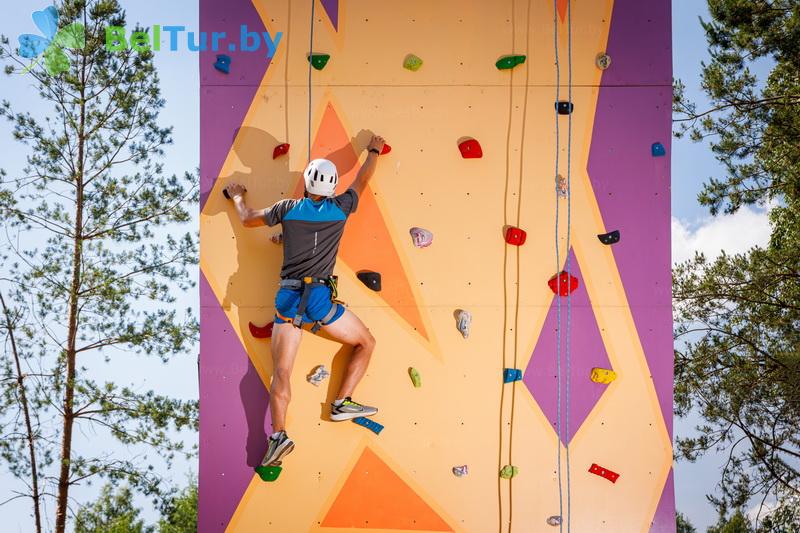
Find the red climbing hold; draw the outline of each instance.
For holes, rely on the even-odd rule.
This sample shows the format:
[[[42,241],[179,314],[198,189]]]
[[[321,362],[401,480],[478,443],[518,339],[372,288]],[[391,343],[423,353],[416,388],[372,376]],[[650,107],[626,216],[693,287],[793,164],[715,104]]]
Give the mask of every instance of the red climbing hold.
[[[589,472],[602,477],[614,483],[616,482],[620,475],[610,470],[593,463],[590,468]]]
[[[506,231],[505,237],[505,241],[509,244],[520,246],[525,243],[527,235],[525,231],[517,227],[509,226]]]
[[[284,143],[275,147],[273,153],[273,159],[277,159],[278,157],[287,153],[288,153],[290,146],[288,143]]]
[[[384,155],[389,153],[390,151],[391,153],[391,146],[388,144],[384,144],[380,155]]]
[[[478,141],[474,139],[468,139],[463,141],[458,145],[461,153],[462,157],[466,159],[471,158],[481,158],[483,154],[482,153],[482,149]]]
[[[563,271],[556,276],[553,276],[548,282],[549,286],[554,293],[562,296],[566,296],[568,295],[578,288],[579,284],[578,279],[567,272]]]
[[[271,338],[273,329],[274,322],[270,322],[266,325],[262,327],[255,326],[251,321],[248,326],[253,337],[258,338]]]

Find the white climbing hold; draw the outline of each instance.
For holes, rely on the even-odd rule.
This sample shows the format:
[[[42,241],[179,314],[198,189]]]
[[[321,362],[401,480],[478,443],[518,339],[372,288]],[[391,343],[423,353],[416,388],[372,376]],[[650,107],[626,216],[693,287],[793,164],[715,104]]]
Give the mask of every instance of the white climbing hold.
[[[331,375],[327,370],[324,365],[318,365],[307,377],[307,381],[315,386],[319,386],[321,382],[325,379]]]
[[[433,235],[431,232],[425,229],[416,227],[412,227],[409,231],[413,241],[413,245],[419,248],[423,248],[428,246],[432,243]]]
[[[454,475],[458,477],[462,477],[467,475],[468,473],[468,465],[462,465],[460,466],[454,466],[452,469]]]
[[[469,336],[472,317],[471,313],[467,311],[463,310],[458,310],[457,317],[457,327],[460,332],[465,340]]]
[[[557,177],[557,189],[559,197],[564,198],[568,197],[568,186],[566,178],[559,174]]]
[[[562,517],[557,515],[554,515],[547,518],[547,524],[551,526],[557,526],[561,525],[562,521]]]

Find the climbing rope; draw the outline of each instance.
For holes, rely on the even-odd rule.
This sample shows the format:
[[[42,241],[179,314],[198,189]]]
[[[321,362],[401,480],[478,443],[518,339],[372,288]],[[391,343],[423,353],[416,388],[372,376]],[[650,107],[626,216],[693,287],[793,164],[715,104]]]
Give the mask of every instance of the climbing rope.
[[[512,382],[509,429],[508,465],[512,465],[512,478],[514,470],[513,462],[514,424],[517,382],[522,377],[518,369],[519,342],[520,279],[520,249],[516,246],[516,270],[514,327],[513,368],[519,373],[519,377]],[[525,139],[527,121],[524,117],[521,125],[519,157],[519,174],[518,178],[516,227],[520,227],[522,210],[524,169]],[[530,55],[531,19],[531,0],[528,0],[526,16],[526,37],[525,52],[526,56]],[[522,116],[527,118],[528,90],[530,79],[530,68],[526,68],[525,73],[524,93],[522,105]],[[508,532],[511,533],[513,522],[513,481],[509,486],[509,501]],[[509,102],[513,101],[513,71],[509,83]],[[509,127],[508,134],[510,137],[511,115],[511,109],[509,109]],[[514,32],[512,32],[512,43],[516,42]],[[515,23],[512,27],[516,27]]]
[[[567,290],[567,305],[565,349],[564,353],[566,366],[565,423],[562,429],[561,399],[562,393],[562,361],[561,354],[562,312],[560,278],[561,265],[559,235],[560,209],[559,205],[560,195],[559,175],[560,141],[559,112],[555,108],[555,123],[556,135],[555,148],[556,152],[555,159],[556,206],[555,221],[556,274],[558,291],[556,295],[557,301],[556,351],[557,361],[557,431],[558,435],[557,458],[557,466],[559,497],[559,515],[562,519],[558,525],[563,532],[563,510],[564,504],[561,458],[561,442],[564,441],[566,465],[567,533],[571,528],[570,522],[571,512],[570,461],[569,449],[570,431],[569,425],[570,417],[571,355],[570,350],[571,324],[571,290]],[[571,152],[572,130],[572,63],[571,2],[567,0],[568,82],[568,105],[567,160],[566,194],[567,206],[566,273],[571,274],[571,257],[569,253],[571,245]],[[560,83],[561,79],[559,55],[558,26],[558,0],[554,0],[553,6],[554,46],[556,73],[556,102],[560,102]]]
[[[558,438],[557,447],[557,467],[559,502],[559,517],[563,517],[563,495],[561,461],[561,445],[562,439],[561,416],[561,318],[560,279],[559,273],[561,268],[559,234],[559,203],[560,199],[559,180],[560,137],[559,116],[556,109],[555,116],[555,174],[554,178],[556,206],[555,215],[555,230],[556,271],[558,291],[556,295],[557,305],[556,347],[557,365],[557,418],[556,422]],[[556,102],[560,102],[560,71],[558,33],[558,11],[557,0],[553,0],[554,49],[556,73]],[[563,518],[559,523],[559,531],[563,531]]]
[[[315,0],[311,0],[310,40],[308,60],[308,161],[311,162],[312,132],[312,62],[313,54],[314,32],[315,6]]]
[[[571,381],[571,353],[570,349],[571,331],[571,296],[572,292],[570,289],[567,296],[567,314],[565,356],[566,362],[566,413],[565,428],[566,438],[565,443],[566,465],[567,497],[567,532],[570,532],[571,504],[570,475],[570,453],[569,449],[570,437],[570,403]],[[572,112],[569,112],[568,119],[567,162],[567,238],[566,243],[567,257],[566,270],[571,276],[571,256],[569,252],[571,245],[571,152],[572,130]],[[568,99],[571,109],[573,105],[572,88],[572,44],[571,21],[571,1],[567,0],[567,29],[568,57]]]

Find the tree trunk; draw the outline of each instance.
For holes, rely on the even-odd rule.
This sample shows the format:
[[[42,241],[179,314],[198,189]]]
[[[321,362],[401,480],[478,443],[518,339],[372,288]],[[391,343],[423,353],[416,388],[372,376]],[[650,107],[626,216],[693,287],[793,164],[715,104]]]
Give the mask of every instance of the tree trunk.
[[[78,151],[77,171],[75,176],[76,194],[76,205],[74,233],[74,246],[72,266],[73,272],[69,298],[68,335],[65,353],[66,363],[66,375],[63,405],[63,429],[57,497],[55,533],[65,533],[68,507],[68,495],[70,486],[72,437],[74,421],[74,393],[76,373],[76,349],[78,304],[81,279],[81,271],[83,236],[83,208],[86,106],[85,98],[86,72],[86,58],[83,54],[81,66],[80,116],[77,147]],[[84,9],[84,27],[86,24],[86,15]]]
[[[3,309],[6,320],[6,324],[9,334],[12,352],[15,360],[20,400],[22,406],[26,428],[30,458],[32,495],[36,528],[36,533],[41,533],[40,498],[38,483],[38,472],[34,442],[34,437],[29,408],[24,381],[24,375],[22,371],[19,355],[17,348],[10,315],[2,294],[0,294],[0,305]]]

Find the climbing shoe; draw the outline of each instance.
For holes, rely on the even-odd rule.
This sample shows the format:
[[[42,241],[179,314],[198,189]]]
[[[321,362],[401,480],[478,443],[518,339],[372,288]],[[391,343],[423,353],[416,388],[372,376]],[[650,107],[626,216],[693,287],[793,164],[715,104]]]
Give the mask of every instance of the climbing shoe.
[[[348,420],[363,416],[371,416],[379,412],[376,408],[359,404],[359,403],[352,401],[350,397],[347,397],[339,403],[335,402],[331,404],[331,413],[330,417],[332,421],[341,421]]]
[[[294,449],[294,442],[289,438],[285,431],[280,431],[276,437],[271,436],[268,440],[268,447],[267,452],[261,463],[262,466],[269,466],[279,462]]]

